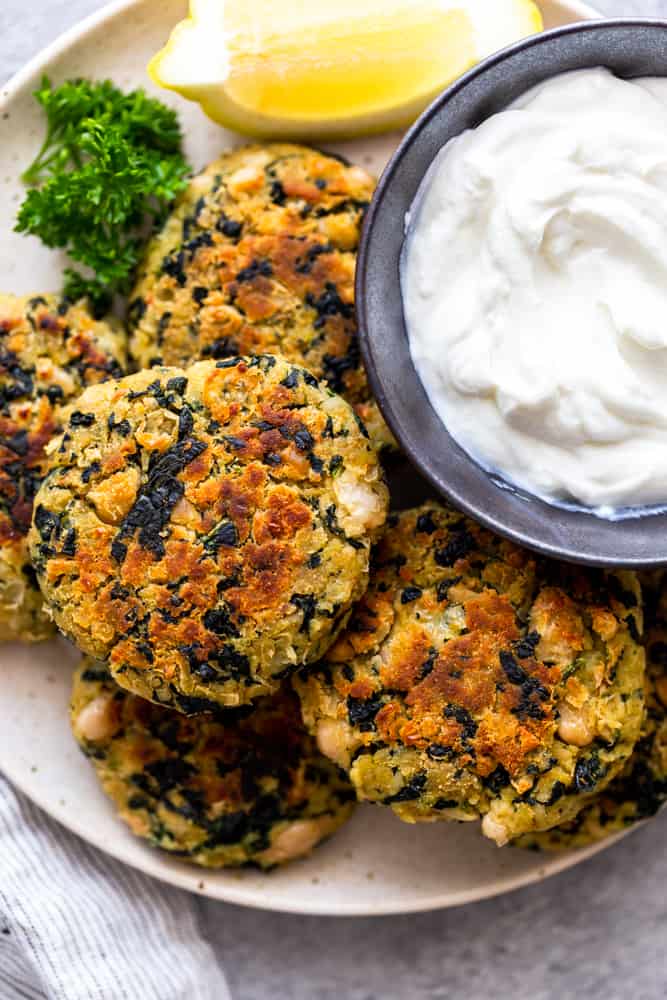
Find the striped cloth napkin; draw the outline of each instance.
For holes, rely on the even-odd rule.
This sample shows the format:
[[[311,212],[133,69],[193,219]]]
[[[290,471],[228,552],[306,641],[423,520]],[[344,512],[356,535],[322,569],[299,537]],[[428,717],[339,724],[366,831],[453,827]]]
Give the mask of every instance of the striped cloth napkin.
[[[0,1000],[222,1000],[232,1000],[223,972],[198,928],[194,900],[185,893],[152,880],[94,850],[56,824],[20,794],[0,774]]]

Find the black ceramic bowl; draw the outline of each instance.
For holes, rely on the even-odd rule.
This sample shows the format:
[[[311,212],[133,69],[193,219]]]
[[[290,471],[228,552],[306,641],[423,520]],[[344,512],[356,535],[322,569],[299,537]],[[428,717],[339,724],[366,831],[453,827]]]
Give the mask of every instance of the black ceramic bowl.
[[[386,420],[409,458],[438,491],[479,522],[521,544],[554,557],[592,565],[653,566],[667,564],[667,512],[611,522],[584,511],[560,508],[510,488],[488,474],[452,440],[430,403],[412,363],[404,319],[399,276],[400,255],[404,239],[405,216],[429,165],[445,142],[502,109],[539,82],[566,71],[603,65],[622,77],[667,75],[667,20],[621,19],[585,22],[533,36],[485,60],[445,91],[409,131],[383,174],[367,216],[358,259],[356,292],[361,345],[372,386]]]

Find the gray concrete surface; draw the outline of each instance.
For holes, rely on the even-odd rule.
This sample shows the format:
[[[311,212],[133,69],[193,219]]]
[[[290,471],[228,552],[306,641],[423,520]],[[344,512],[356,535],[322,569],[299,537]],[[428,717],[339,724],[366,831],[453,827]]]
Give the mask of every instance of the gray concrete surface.
[[[206,901],[200,903],[202,922],[228,973],[236,1000],[506,1000],[579,1000],[657,1000],[667,996],[667,815],[604,854],[542,885],[462,909],[422,915],[361,920],[305,918],[257,912]],[[65,28],[102,5],[98,0],[0,0],[0,83]],[[608,14],[667,15],[667,0],[596,0],[596,7]]]

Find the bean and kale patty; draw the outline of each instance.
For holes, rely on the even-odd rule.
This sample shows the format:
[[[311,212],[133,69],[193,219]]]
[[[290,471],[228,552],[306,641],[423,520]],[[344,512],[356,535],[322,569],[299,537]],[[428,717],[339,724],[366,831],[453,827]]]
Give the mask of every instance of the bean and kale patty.
[[[187,370],[157,367],[86,391],[78,400],[53,459],[53,468],[37,494],[30,540],[33,561],[45,598],[60,629],[86,653],[109,661],[111,672],[120,685],[143,697],[195,714],[216,703],[235,706],[276,690],[280,677],[324,654],[367,584],[370,544],[385,521],[388,497],[378,459],[349,405],[303,369],[271,355],[197,363]]]
[[[84,308],[53,296],[16,297],[11,295],[0,295],[0,640],[38,641],[48,638],[55,629],[43,610],[42,599],[29,559],[27,537],[30,524],[34,497],[45,471],[45,447],[51,438],[60,432],[66,409],[85,386],[123,374],[125,363],[125,336],[117,327],[105,322],[96,322]]]
[[[523,837],[518,842],[519,846],[551,850],[561,850],[585,846],[628,828],[637,822],[655,815],[667,799],[667,590],[664,586],[664,571],[640,574],[644,600],[646,664],[646,712],[640,738],[632,755],[621,773],[595,800],[568,823],[548,831]]]
[[[260,699],[254,708],[231,709],[191,718],[125,693],[112,679],[105,664],[85,658],[75,677],[71,710],[72,729],[79,744],[91,761],[106,792],[133,833],[157,847],[211,869],[252,863],[267,868],[307,854],[316,844],[336,831],[351,814],[355,796],[352,788],[338,768],[319,753],[313,739],[304,730],[296,697],[287,687],[272,697]]]
[[[150,245],[130,306],[131,352],[141,368],[157,364],[186,366],[199,357],[222,358],[237,354],[280,353],[296,364],[303,364],[351,402],[367,424],[372,438],[383,445],[391,438],[371,397],[360,356],[354,311],[354,271],[361,224],[375,184],[365,171],[318,151],[297,145],[248,146],[223,155],[193,180],[164,227]]]
[[[642,721],[644,654],[640,641],[642,614],[638,581],[633,573],[610,574],[549,563],[493,535],[454,510],[432,503],[393,517],[374,555],[369,590],[354,610],[347,629],[314,672],[294,678],[306,721],[322,751],[347,770],[360,798],[390,805],[403,821],[483,818],[482,831],[500,845],[526,831],[545,829],[572,817],[621,770],[638,738]]]

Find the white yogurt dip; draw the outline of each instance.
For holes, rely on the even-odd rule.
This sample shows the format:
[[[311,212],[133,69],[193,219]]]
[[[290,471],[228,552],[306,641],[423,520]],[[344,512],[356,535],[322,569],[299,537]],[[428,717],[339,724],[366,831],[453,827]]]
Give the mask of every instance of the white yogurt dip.
[[[403,256],[402,290],[412,358],[434,408],[457,442],[478,461],[507,480],[549,500],[576,502],[612,517],[616,508],[667,503],[667,79],[620,80],[602,68],[561,75],[534,89],[508,109],[449,142],[436,159],[415,201]]]

